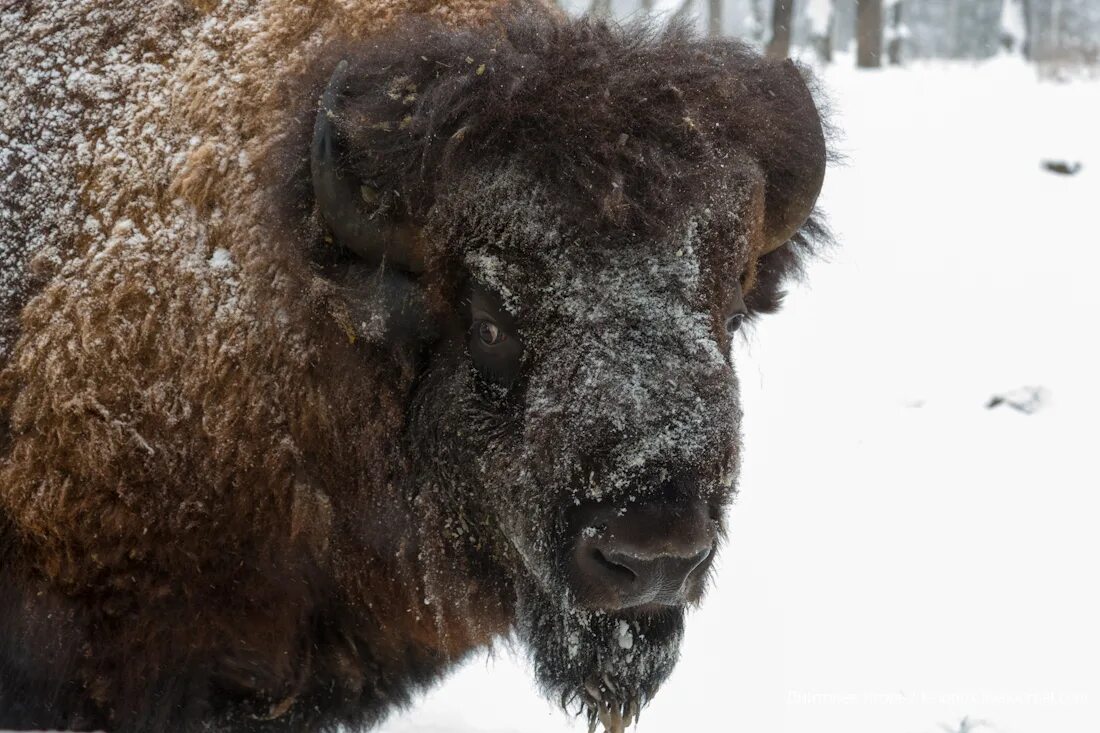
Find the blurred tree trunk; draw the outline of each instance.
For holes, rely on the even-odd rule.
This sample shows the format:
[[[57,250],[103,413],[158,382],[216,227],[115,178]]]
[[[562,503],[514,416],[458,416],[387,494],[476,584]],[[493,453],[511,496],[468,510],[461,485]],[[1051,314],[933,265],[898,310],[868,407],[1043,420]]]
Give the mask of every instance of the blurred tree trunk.
[[[654,6],[654,0],[641,0],[641,6],[643,10],[647,13],[652,13]]]
[[[958,58],[959,54],[958,9],[958,0],[950,0],[948,7],[947,24],[949,44],[948,49],[948,58]]]
[[[763,47],[765,35],[765,16],[763,4],[764,0],[750,0],[750,7],[753,24],[753,39],[759,47]]]
[[[811,18],[810,44],[815,50],[820,60],[824,63],[830,63],[833,59],[833,50],[837,10],[836,5],[836,0],[828,0],[828,14],[823,26],[820,25],[821,17]]]
[[[1030,10],[1027,0],[1002,0],[1000,18],[999,41],[1002,48],[1009,53],[1019,53],[1025,58],[1029,57],[1029,42]]]
[[[832,45],[834,51],[848,52],[855,37],[856,19],[856,0],[833,0],[832,7],[834,18]]]
[[[591,14],[600,17],[610,17],[611,13],[611,0],[593,0],[591,7]]]
[[[883,36],[883,23],[882,0],[859,0],[857,10],[857,66],[861,68],[876,68],[882,66]]]
[[[720,37],[722,34],[722,15],[724,0],[708,0],[708,35],[712,37]]]
[[[772,35],[765,54],[770,58],[780,59],[787,58],[790,53],[792,19],[794,0],[774,0],[772,24]]]
[[[822,41],[820,52],[820,56],[823,62],[830,63],[833,61],[835,29],[836,19],[835,7],[831,3],[830,10],[830,14],[826,34]]]
[[[902,61],[902,48],[904,41],[903,8],[903,0],[895,0],[890,8],[891,20],[891,28],[890,39],[888,45],[888,57],[890,65],[901,65]]]
[[[1052,0],[1051,19],[1051,36],[1050,47],[1052,51],[1052,55],[1060,56],[1062,41],[1061,37],[1062,29],[1062,0]]]
[[[688,26],[695,27],[695,19],[692,12],[694,8],[694,0],[684,0],[679,8],[670,16],[669,21],[671,23],[687,22]]]
[[[1020,0],[1023,17],[1024,31],[1024,38],[1022,41],[1022,52],[1025,58],[1032,60],[1033,28],[1033,23],[1032,4],[1031,0]]]

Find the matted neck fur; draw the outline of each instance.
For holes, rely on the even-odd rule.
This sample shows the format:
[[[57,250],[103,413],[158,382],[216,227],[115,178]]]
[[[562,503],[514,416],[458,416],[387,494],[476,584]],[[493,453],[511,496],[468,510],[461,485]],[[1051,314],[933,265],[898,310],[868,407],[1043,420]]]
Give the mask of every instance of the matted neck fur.
[[[735,42],[700,39],[684,28],[621,27],[529,6],[491,10],[483,4],[229,2],[214,6],[132,0],[103,11],[72,3],[8,8],[0,32],[0,79],[16,104],[0,109],[0,129],[15,153],[0,158],[1,203],[5,272],[1,314],[3,459],[0,470],[0,727],[127,731],[300,731],[375,724],[472,652],[511,635],[527,648],[546,693],[617,730],[651,698],[676,662],[686,609],[701,599],[738,475],[740,406],[727,324],[778,307],[782,284],[809,251],[810,213],[826,163],[820,117],[797,67],[765,61]],[[317,171],[357,194],[352,204],[327,201]],[[318,132],[331,136],[333,156],[317,162]],[[376,232],[379,243],[340,241],[351,230]],[[54,64],[82,70],[50,86]],[[65,79],[85,85],[66,97]]]

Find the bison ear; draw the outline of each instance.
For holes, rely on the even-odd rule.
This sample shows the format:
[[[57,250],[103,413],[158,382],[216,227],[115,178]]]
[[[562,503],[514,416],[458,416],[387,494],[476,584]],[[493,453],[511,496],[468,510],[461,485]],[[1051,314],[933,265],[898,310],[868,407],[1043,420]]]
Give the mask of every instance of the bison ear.
[[[337,115],[337,98],[344,91],[348,75],[348,61],[341,61],[331,77],[322,96],[315,121],[311,153],[311,174],[314,195],[321,218],[328,227],[337,243],[372,264],[386,264],[411,273],[421,273],[424,268],[424,253],[418,230],[412,224],[400,221],[378,204],[379,192],[365,182],[359,180],[343,166],[334,121]]]
[[[743,78],[751,99],[761,100],[746,128],[750,130],[750,146],[764,171],[766,181],[763,255],[785,245],[810,217],[823,183],[827,157],[824,129],[816,103],[799,68],[788,59],[782,62],[762,61]]]

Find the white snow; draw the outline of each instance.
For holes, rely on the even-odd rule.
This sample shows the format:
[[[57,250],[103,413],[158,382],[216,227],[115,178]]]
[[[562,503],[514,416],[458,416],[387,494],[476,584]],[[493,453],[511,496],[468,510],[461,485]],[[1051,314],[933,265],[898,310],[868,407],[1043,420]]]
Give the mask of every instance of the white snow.
[[[209,262],[210,267],[217,270],[233,269],[234,265],[231,254],[227,249],[221,248],[217,248],[210,257]]]
[[[629,623],[623,619],[618,622],[617,637],[617,642],[620,648],[624,650],[629,650],[633,648],[634,636]]]
[[[669,682],[641,718],[638,733],[698,730],[807,733],[935,733],[958,729],[964,716],[998,733],[1074,733],[1100,730],[1100,601],[1096,564],[1100,554],[1100,472],[1096,458],[1100,416],[1099,288],[1100,242],[1094,222],[1100,191],[1100,83],[1040,84],[1022,63],[1004,59],[983,66],[947,65],[866,73],[835,67],[825,72],[847,161],[830,171],[822,203],[842,244],[791,295],[783,312],[763,320],[736,349],[745,406],[745,466],[715,587],[702,609],[689,617],[683,658]],[[416,707],[379,728],[387,733],[560,733],[583,730],[582,720],[567,718],[539,696],[523,663],[503,652],[474,660]],[[1046,402],[1035,414],[985,406],[991,397],[1025,387],[1042,387]],[[1056,176],[1039,167],[1044,158],[1082,161],[1078,176]]]

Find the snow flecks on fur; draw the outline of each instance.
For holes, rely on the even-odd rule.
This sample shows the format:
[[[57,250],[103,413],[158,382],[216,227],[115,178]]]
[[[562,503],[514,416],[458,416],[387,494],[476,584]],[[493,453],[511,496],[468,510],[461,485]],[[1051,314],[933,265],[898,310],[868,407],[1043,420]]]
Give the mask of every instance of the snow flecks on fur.
[[[231,270],[234,266],[231,255],[227,249],[223,248],[219,248],[214,251],[209,260],[210,266],[217,270]]]
[[[620,648],[627,651],[633,648],[634,638],[629,622],[625,620],[618,620],[617,641]]]
[[[556,384],[533,390],[528,399],[530,413],[540,421],[561,419],[584,436],[602,433],[627,438],[616,442],[598,477],[586,487],[588,498],[597,500],[620,492],[644,470],[655,465],[693,464],[701,452],[713,447],[714,405],[700,398],[697,389],[698,381],[717,380],[728,366],[715,341],[709,314],[691,305],[697,293],[699,264],[691,244],[686,244],[667,257],[642,249],[620,253],[613,267],[596,271],[568,260],[560,262],[559,275],[548,288],[575,333],[574,348],[548,360],[545,370],[574,375],[572,399],[564,401]],[[629,323],[630,327],[607,331],[608,322]]]
[[[466,250],[464,261],[479,284],[498,293],[507,309],[530,324],[559,323],[561,331],[552,335],[528,330],[523,336],[535,345],[549,337],[560,340],[559,348],[545,355],[536,369],[548,378],[533,379],[526,396],[529,426],[560,422],[583,441],[597,435],[614,444],[612,455],[602,457],[599,474],[586,475],[575,453],[562,452],[559,468],[580,493],[577,498],[601,499],[619,495],[645,471],[657,465],[695,464],[706,450],[719,450],[729,417],[716,419],[716,403],[699,396],[700,382],[735,386],[723,378],[730,367],[715,338],[711,315],[704,305],[700,224],[697,217],[689,217],[672,242],[628,242],[609,253],[595,241],[567,231],[553,213],[548,190],[515,171],[504,171],[488,186],[479,180],[485,208],[474,206],[468,214],[469,230],[485,231],[484,219],[494,218],[486,242]],[[724,404],[733,409],[736,393],[724,392]],[[560,379],[569,374],[566,394]]]
[[[138,268],[155,281],[181,263],[200,284],[195,292],[211,295],[205,308],[225,311],[225,279],[217,266],[196,268],[186,262],[211,259],[210,232],[235,230],[233,261],[243,269],[251,258],[247,251],[266,222],[254,220],[256,179],[252,161],[263,157],[289,119],[264,119],[285,80],[300,71],[317,49],[324,34],[295,38],[307,24],[331,24],[335,6],[293,7],[277,0],[260,3],[226,2],[206,12],[185,2],[123,2],[106,5],[64,0],[45,4],[8,3],[0,13],[0,192],[0,360],[7,359],[18,331],[14,319],[24,303],[65,265],[70,273],[124,243],[132,248],[122,269]],[[382,2],[368,11],[350,7],[341,10],[368,19],[396,10]]]
[[[145,38],[144,23],[132,24],[134,17],[143,13],[134,6],[113,7],[61,2],[36,7],[21,3],[9,4],[0,12],[0,143],[0,320],[0,361],[8,356],[15,331],[11,320],[39,282],[58,269],[63,251],[73,247],[79,234],[90,238],[113,229],[111,201],[96,197],[96,189],[89,185],[89,171],[95,166],[110,167],[123,176],[143,175],[138,158],[168,144],[155,125],[143,124],[139,109],[163,106],[163,90],[152,84],[141,94],[128,94],[139,76],[156,76],[161,67],[147,59],[164,52],[178,38]],[[139,151],[126,148],[136,135],[144,147]],[[150,50],[142,56],[134,51],[145,40]],[[111,39],[106,34],[109,28],[127,28]],[[105,53],[92,53],[106,42],[114,43]],[[142,200],[131,204],[140,209]]]
[[[186,69],[218,57],[202,39],[204,33],[215,35],[206,23],[195,27],[185,5],[122,3],[110,7],[63,1],[38,7],[18,4],[5,11],[0,26],[0,84],[5,90],[0,115],[6,153],[0,160],[0,249],[5,263],[0,269],[0,291],[5,319],[11,319],[29,295],[64,263],[67,272],[78,270],[111,257],[117,283],[150,280],[144,291],[157,300],[154,270],[176,259],[204,284],[198,291],[213,294],[218,288],[206,268],[185,265],[190,259],[205,259],[206,228],[218,225],[221,212],[215,211],[201,223],[195,218],[195,195],[212,195],[209,172],[226,175],[225,161],[215,157],[224,147],[183,131],[170,112],[194,95]],[[203,103],[219,107],[217,84],[204,84]],[[0,342],[0,356],[5,356],[12,345]],[[92,52],[107,43],[111,44],[102,54]],[[165,190],[181,198],[164,200]],[[224,301],[210,306],[224,312]],[[213,170],[195,171],[196,164]]]
[[[517,288],[530,287],[530,278],[542,276],[508,260],[505,253],[522,254],[532,247],[545,251],[552,267],[552,254],[561,248],[564,234],[558,214],[550,204],[552,196],[547,187],[529,174],[515,166],[501,170],[474,171],[466,185],[476,203],[466,208],[461,220],[441,216],[444,239],[462,240],[461,229],[481,233],[485,240],[465,250],[463,260],[474,280],[499,296],[505,308],[516,318],[524,316],[525,301],[516,293]],[[441,210],[449,210],[445,203]]]

